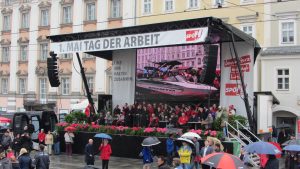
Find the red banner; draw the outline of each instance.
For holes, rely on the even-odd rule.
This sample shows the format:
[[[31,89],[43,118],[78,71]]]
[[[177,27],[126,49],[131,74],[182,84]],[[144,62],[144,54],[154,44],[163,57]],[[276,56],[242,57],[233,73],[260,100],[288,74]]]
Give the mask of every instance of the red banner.
[[[300,120],[297,121],[298,133],[300,133]]]

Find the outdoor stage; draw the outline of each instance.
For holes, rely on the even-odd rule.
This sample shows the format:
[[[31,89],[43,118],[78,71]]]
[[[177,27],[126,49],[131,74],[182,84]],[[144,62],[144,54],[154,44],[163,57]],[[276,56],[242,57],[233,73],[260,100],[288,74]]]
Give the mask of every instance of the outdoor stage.
[[[207,100],[215,90],[218,90],[220,99],[220,106],[235,105],[238,114],[248,117],[250,127],[253,127],[251,108],[254,102],[247,97],[253,98],[253,68],[256,57],[260,50],[260,46],[255,39],[238,29],[230,25],[217,18],[210,17],[195,19],[145,25],[89,32],[85,32],[61,35],[56,35],[47,37],[52,41],[50,45],[51,50],[56,54],[74,53],[79,54],[83,52],[112,61],[113,81],[112,86],[113,90],[112,97],[113,108],[116,105],[123,105],[124,103],[133,104],[137,100],[141,101],[145,100],[154,102],[158,101],[171,102],[182,98],[189,101],[198,100]],[[149,56],[142,55],[140,51],[155,50],[163,47],[194,46],[198,45],[204,49],[198,49],[198,54],[191,55],[197,59],[186,63],[185,58],[165,55]],[[216,76],[216,69],[218,62],[220,71],[219,82],[219,89],[215,88],[212,83]],[[195,61],[204,62],[195,66]],[[200,70],[197,77],[195,71]],[[205,53],[200,56],[200,52]],[[140,69],[143,71],[141,75]]]

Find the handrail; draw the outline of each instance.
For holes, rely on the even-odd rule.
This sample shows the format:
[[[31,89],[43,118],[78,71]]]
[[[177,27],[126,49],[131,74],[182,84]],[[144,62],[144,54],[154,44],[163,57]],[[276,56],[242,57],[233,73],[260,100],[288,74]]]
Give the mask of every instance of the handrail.
[[[243,125],[238,121],[236,119],[235,121],[237,125],[237,129],[239,130],[238,126],[242,126],[242,128],[243,128],[255,138],[259,141],[262,141],[260,139],[249,130]]]
[[[243,132],[239,130],[238,126],[239,124],[244,128],[246,129],[243,125],[238,122],[235,124],[237,124],[237,128],[233,127],[232,125],[225,121],[225,124],[227,135],[226,137],[228,138],[232,137],[230,138],[236,139],[236,141],[237,141],[243,146],[247,146],[247,144],[241,139],[245,139],[249,143],[253,143],[251,139],[245,135],[244,134]],[[250,158],[250,163],[256,167],[260,166],[259,165],[257,162],[252,159],[253,157],[252,155]],[[229,131],[229,127],[234,131],[238,134],[236,135]],[[259,158],[259,156],[257,154],[253,154],[254,156]],[[250,132],[252,134],[249,130],[246,131]]]
[[[252,143],[251,139],[250,139],[246,136],[240,131],[237,129],[236,129],[231,125],[227,122],[224,123],[227,125],[226,130],[227,128],[227,134],[228,132],[228,125],[229,126],[235,131],[237,132],[239,138],[240,135],[250,143]]]

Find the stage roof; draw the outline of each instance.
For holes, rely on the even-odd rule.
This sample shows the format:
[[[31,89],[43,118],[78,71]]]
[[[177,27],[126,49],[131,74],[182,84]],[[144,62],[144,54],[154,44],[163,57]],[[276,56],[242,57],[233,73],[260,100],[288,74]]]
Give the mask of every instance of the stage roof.
[[[89,39],[110,37],[127,35],[131,35],[145,33],[159,32],[175,30],[184,29],[196,28],[203,27],[208,27],[209,37],[205,43],[213,43],[232,42],[231,33],[233,33],[235,41],[243,41],[253,46],[254,50],[254,55],[255,60],[261,48],[259,44],[256,39],[252,37],[231,25],[224,22],[220,19],[212,17],[207,17],[205,18],[201,18],[186,20],[168,22],[143,25],[129,27],[125,27],[113,29],[100,30],[96,31],[75,33],[67,34],[54,35],[47,37],[53,42],[61,42],[82,40]],[[89,54],[111,60],[112,56],[112,51],[98,51],[94,52],[86,52]]]

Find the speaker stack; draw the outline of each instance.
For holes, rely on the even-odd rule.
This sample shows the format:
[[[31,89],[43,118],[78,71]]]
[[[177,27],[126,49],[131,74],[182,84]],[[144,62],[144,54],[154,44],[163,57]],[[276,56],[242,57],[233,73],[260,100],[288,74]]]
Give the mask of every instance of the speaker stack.
[[[57,60],[56,56],[58,56],[52,52],[50,52],[50,54],[51,58],[47,58],[47,62],[48,76],[50,84],[53,87],[59,87],[60,83],[58,73],[58,67]]]
[[[218,56],[218,50],[219,46],[217,45],[205,45],[205,47],[204,47],[206,55],[204,59],[203,70],[202,68],[200,79],[200,83],[210,85],[212,84],[214,80],[216,75],[215,73],[217,64]]]

